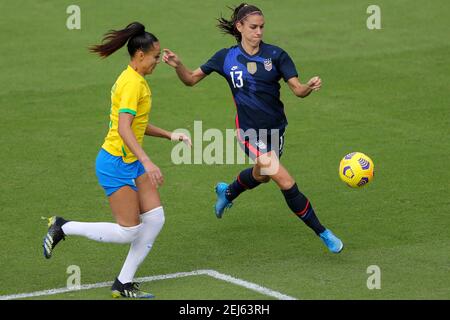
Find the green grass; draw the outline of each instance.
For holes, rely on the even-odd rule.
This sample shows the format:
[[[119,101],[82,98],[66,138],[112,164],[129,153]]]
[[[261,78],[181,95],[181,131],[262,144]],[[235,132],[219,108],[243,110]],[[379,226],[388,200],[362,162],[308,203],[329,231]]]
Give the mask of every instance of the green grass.
[[[141,284],[142,290],[153,293],[158,292],[153,300],[178,300],[182,297],[190,297],[194,296],[199,300],[208,300],[212,299],[219,300],[225,299],[230,300],[254,299],[261,300],[266,300],[268,297],[250,290],[212,278],[208,276],[195,276],[184,278],[159,280]],[[75,300],[104,299],[115,300],[111,296],[111,292],[109,287],[98,288],[51,295],[28,298],[32,300],[56,299],[61,300]]]
[[[300,101],[282,84],[282,95],[289,121],[283,162],[313,203],[322,222],[343,239],[347,248],[339,256],[328,253],[315,235],[292,215],[274,184],[265,185],[242,195],[222,220],[217,220],[211,212],[214,200],[213,185],[220,180],[231,181],[245,165],[173,165],[169,157],[173,144],[164,140],[147,138],[143,146],[165,175],[166,184],[160,191],[166,214],[166,223],[152,251],[139,270],[137,277],[203,269],[213,269],[301,299],[448,299],[450,295],[448,276],[450,269],[448,228],[450,221],[449,181],[450,131],[449,101],[450,63],[448,42],[450,7],[446,0],[423,3],[412,1],[377,1],[382,13],[382,30],[369,31],[366,27],[366,8],[371,2],[352,0],[315,2],[291,0],[282,2],[256,1],[266,15],[265,41],[279,45],[287,51],[296,63],[303,82],[318,73],[325,84],[320,92]],[[110,281],[116,276],[127,253],[127,246],[97,243],[79,238],[69,238],[56,249],[54,257],[48,261],[42,257],[41,242],[46,229],[41,217],[57,213],[69,219],[84,221],[112,221],[107,200],[95,177],[94,161],[108,128],[110,87],[128,62],[125,49],[102,61],[87,52],[86,47],[99,41],[106,30],[121,27],[134,20],[141,21],[160,38],[162,47],[169,47],[179,54],[187,66],[195,68],[207,60],[216,50],[233,44],[233,39],[216,31],[214,19],[232,2],[177,1],[134,1],[132,5],[119,1],[76,1],[81,8],[81,30],[66,30],[66,9],[73,1],[24,1],[0,3],[1,70],[0,79],[0,141],[2,148],[0,155],[0,229],[1,257],[0,295],[37,291],[66,286],[68,265],[80,265],[83,284]],[[235,109],[227,84],[215,74],[194,88],[183,87],[170,67],[161,64],[148,80],[153,92],[152,123],[167,129],[186,128],[192,130],[194,120],[203,120],[203,128],[232,129]],[[160,299],[262,299],[266,297],[249,290],[208,277],[193,277],[152,282],[144,285]],[[375,180],[363,190],[350,190],[338,179],[337,170],[340,159],[350,151],[362,151],[372,157],[376,167]],[[108,299],[108,288],[47,297],[63,299]],[[367,290],[368,265],[379,265],[382,273],[381,290]]]

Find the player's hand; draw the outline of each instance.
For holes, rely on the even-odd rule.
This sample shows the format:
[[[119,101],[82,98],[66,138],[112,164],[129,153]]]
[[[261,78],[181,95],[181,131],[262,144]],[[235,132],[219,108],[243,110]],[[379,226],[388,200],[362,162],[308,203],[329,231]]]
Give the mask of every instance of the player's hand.
[[[192,143],[190,137],[183,133],[180,133],[172,132],[171,136],[171,140],[174,141],[182,141],[187,145],[190,147],[192,147]]]
[[[153,186],[157,187],[162,185],[164,181],[163,175],[162,174],[160,170],[152,161],[148,160],[143,163],[147,176],[148,175]]]
[[[180,59],[178,57],[175,53],[168,49],[163,49],[163,55],[162,60],[167,64],[175,68],[179,66],[181,63]]]
[[[315,76],[308,81],[307,85],[314,91],[316,91],[320,89],[322,84],[322,80],[317,76]]]

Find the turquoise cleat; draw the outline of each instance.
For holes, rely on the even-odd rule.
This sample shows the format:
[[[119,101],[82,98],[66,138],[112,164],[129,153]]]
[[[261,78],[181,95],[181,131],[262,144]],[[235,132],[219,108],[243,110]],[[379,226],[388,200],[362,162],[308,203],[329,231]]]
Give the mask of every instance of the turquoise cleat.
[[[324,230],[319,236],[325,244],[330,251],[334,253],[340,253],[342,250],[344,246],[341,240],[334,235],[329,229]]]
[[[228,184],[223,182],[221,182],[216,185],[215,190],[215,191],[217,195],[217,200],[215,206],[215,213],[217,218],[221,218],[226,208],[231,208],[232,204],[232,202],[227,199],[225,194],[228,186]]]

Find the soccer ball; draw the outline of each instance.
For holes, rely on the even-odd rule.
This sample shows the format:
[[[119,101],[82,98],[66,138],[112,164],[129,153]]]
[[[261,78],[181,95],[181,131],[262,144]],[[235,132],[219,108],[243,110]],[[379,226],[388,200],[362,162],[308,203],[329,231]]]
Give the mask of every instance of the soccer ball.
[[[353,152],[348,154],[340,161],[339,170],[339,175],[342,181],[352,188],[358,188],[362,187],[366,185],[373,180],[374,172],[374,164],[372,160],[366,155],[360,152]]]

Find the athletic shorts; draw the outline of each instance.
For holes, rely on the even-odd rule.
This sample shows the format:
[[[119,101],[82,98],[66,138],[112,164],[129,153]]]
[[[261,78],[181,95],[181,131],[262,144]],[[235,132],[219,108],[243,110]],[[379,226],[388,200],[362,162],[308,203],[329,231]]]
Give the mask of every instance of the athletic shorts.
[[[249,157],[253,160],[262,155],[271,151],[275,151],[279,159],[282,155],[284,146],[284,138],[285,128],[280,130],[273,130],[268,133],[268,130],[263,130],[253,131],[253,134],[247,134],[248,131],[244,132],[241,130],[237,130],[237,139],[240,146],[246,154]]]
[[[114,156],[112,155],[102,148],[99,152],[96,159],[96,174],[98,178],[99,184],[103,187],[105,192],[108,197],[123,186],[130,186],[133,190],[138,191],[134,180],[146,172],[141,163],[137,160],[131,163],[126,163],[123,161],[121,156]]]

